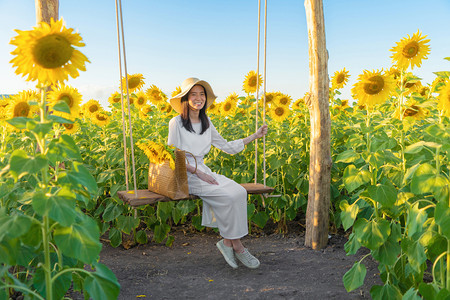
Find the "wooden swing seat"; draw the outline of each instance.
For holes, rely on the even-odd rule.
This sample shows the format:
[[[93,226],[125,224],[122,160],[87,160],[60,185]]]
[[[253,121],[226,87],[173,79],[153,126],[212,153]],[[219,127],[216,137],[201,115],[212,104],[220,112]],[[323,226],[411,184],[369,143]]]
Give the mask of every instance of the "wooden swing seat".
[[[117,194],[120,199],[125,203],[131,206],[135,207],[144,205],[151,204],[161,201],[175,201],[170,198],[147,190],[137,190],[137,198],[135,195],[133,190],[127,191],[118,191]],[[262,195],[264,194],[268,194],[274,191],[274,188],[266,186],[262,184],[258,183],[244,183],[240,185],[246,189],[248,194],[258,194]],[[198,199],[199,197],[195,195],[190,195],[188,198],[175,200],[187,200]]]

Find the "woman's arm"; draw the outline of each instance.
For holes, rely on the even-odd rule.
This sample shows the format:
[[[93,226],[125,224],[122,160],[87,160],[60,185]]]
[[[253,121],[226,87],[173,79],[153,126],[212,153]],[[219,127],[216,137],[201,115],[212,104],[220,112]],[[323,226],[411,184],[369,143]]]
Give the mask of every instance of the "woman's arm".
[[[265,124],[259,128],[256,133],[253,134],[243,139],[244,146],[245,145],[246,145],[253,141],[254,140],[262,137],[267,134],[268,129],[268,125],[266,124]]]

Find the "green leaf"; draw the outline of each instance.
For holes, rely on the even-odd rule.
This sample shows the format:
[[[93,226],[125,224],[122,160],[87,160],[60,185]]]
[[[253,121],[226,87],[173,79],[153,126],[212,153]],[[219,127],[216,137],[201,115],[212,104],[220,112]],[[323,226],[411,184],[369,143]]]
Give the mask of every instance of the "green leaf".
[[[167,236],[170,231],[170,227],[168,224],[162,223],[164,224],[157,225],[155,226],[154,233],[154,239],[156,243],[161,243]]]
[[[366,269],[365,265],[364,265],[359,262],[355,262],[351,269],[344,274],[343,279],[344,286],[348,292],[352,291],[359,287],[363,285],[367,270]]]
[[[110,270],[104,265],[100,263],[94,262],[95,272],[89,274],[85,280],[84,284],[84,288],[93,299],[117,299],[120,291],[120,286],[114,273]]]
[[[53,139],[48,146],[48,150],[47,155],[50,161],[55,165],[57,160],[60,162],[72,159],[75,160],[82,160],[81,155],[78,147],[72,137],[68,135],[63,134],[57,139]]]
[[[362,245],[371,250],[375,250],[384,244],[390,234],[390,225],[388,221],[384,219],[367,221],[366,219],[362,218],[356,221],[354,227],[354,231],[358,240]]]
[[[157,217],[162,221],[160,222],[165,222],[172,214],[174,203],[175,202],[172,201],[168,202],[158,202],[157,209]]]
[[[70,114],[70,108],[66,101],[62,100],[61,100],[52,106],[52,108],[53,110]]]
[[[392,184],[388,183],[389,184],[378,184],[375,186],[369,186],[368,189],[369,194],[371,198],[372,199],[381,204],[383,207],[390,208],[394,205],[397,199],[397,190]]]
[[[340,202],[339,206],[341,210],[340,216],[342,221],[342,224],[345,230],[349,229],[353,224],[357,216],[359,209],[359,207],[354,203],[350,206],[347,201],[345,200],[344,200]]]
[[[136,241],[141,244],[147,244],[148,240],[146,232],[143,230],[139,230],[136,234]]]
[[[32,207],[40,216],[44,216],[48,215],[50,218],[59,223],[63,226],[70,226],[74,222],[76,213],[75,212],[76,199],[72,198],[56,196],[48,196],[41,192],[38,192],[33,195],[32,202]]]
[[[371,288],[370,293],[371,296],[373,300],[383,300],[387,299],[392,300],[400,300],[402,299],[402,295],[399,289],[395,286],[388,284],[386,284],[382,286],[375,285]]]
[[[386,265],[394,265],[396,261],[398,256],[401,252],[401,248],[398,242],[395,237],[391,237],[392,235],[386,240],[386,242],[377,249],[373,251],[372,252],[372,256],[377,260]]]
[[[439,291],[439,287],[436,285],[432,283],[426,284],[428,283],[423,282],[419,284],[419,292],[423,298],[427,300],[430,299],[436,299],[436,297]]]
[[[56,244],[66,256],[76,258],[87,264],[91,264],[98,258],[102,245],[99,241],[99,229],[95,221],[88,217],[79,214],[78,216],[82,219],[77,222],[72,224],[71,226],[65,227],[60,226],[55,229],[54,233],[54,237]]]
[[[0,241],[6,236],[13,238],[19,237],[26,233],[30,229],[32,222],[30,218],[25,216],[15,214],[17,215],[10,215],[0,216]]]
[[[406,253],[408,257],[408,260],[412,268],[415,272],[420,273],[421,271],[422,265],[426,260],[425,249],[419,241],[412,241],[412,240],[408,238],[404,238],[402,241],[402,248]]]
[[[194,201],[190,200],[182,200],[184,201],[179,201],[176,206],[181,212],[183,216],[185,216],[191,212],[196,208]]]
[[[24,150],[19,149],[14,151],[11,155],[10,160],[10,171],[13,177],[17,180],[23,176],[27,174],[37,174],[41,170],[48,167],[48,160],[44,155],[40,154],[36,155],[36,157],[29,157]]]
[[[437,174],[436,170],[426,162],[418,167],[414,174],[412,178],[411,185],[411,191],[416,194],[432,193],[437,199],[441,195],[443,188],[449,184],[448,180],[443,175]]]
[[[52,122],[38,123],[40,122],[34,122],[29,121],[31,122],[27,122],[27,129],[35,133],[41,138],[42,138],[46,135],[52,130],[53,124]]]
[[[366,170],[359,170],[353,165],[349,165],[345,168],[343,176],[344,185],[350,194],[352,192],[362,185],[370,181],[371,177],[371,173]]]
[[[360,154],[356,153],[354,150],[350,149],[340,153],[336,158],[336,163],[342,162],[345,163],[351,163],[359,159],[360,158]]]
[[[129,234],[130,234],[133,229],[138,227],[140,220],[139,218],[135,218],[132,216],[128,216],[120,215],[117,219],[117,223],[118,229],[123,231],[124,233]]]
[[[167,237],[167,239],[165,245],[168,247],[172,247],[174,240],[175,239],[174,236],[170,235]]]
[[[423,225],[427,219],[428,215],[424,210],[419,209],[419,203],[417,202],[415,203],[409,207],[407,215],[406,227],[408,234],[408,236],[412,237],[415,233],[424,231],[423,230]]]
[[[263,228],[267,222],[269,218],[269,217],[266,212],[262,211],[263,212],[257,212],[257,213],[253,215],[252,220],[258,227]]]
[[[370,165],[376,169],[380,169],[385,163],[386,162],[386,158],[384,152],[378,151],[374,153],[370,153],[367,159]]]
[[[414,287],[412,287],[403,295],[402,300],[421,300],[422,298],[418,295],[417,290],[414,289]]]
[[[356,253],[360,247],[361,249],[361,243],[359,243],[355,235],[355,233],[351,233],[347,242],[345,243],[344,248],[347,254],[346,254],[347,256],[356,254]]]
[[[444,201],[440,201],[436,204],[435,213],[435,218],[436,224],[440,225],[441,232],[449,241],[450,239],[450,209],[448,205]]]
[[[57,277],[55,281],[53,282],[52,287],[53,295],[53,299],[62,299],[70,287],[72,282],[72,272],[67,272]],[[46,295],[46,290],[45,273],[43,268],[38,268],[33,276],[33,285],[40,294],[44,296]],[[56,272],[52,272],[52,277],[56,276]]]
[[[58,123],[72,124],[75,122],[73,121],[59,116],[53,115],[48,115],[47,117],[48,119]]]
[[[89,193],[93,195],[97,194],[97,188],[98,190],[97,184],[93,176],[89,172],[81,163],[77,162],[73,162],[73,169],[65,173],[65,175],[61,174],[60,179],[62,182],[67,181],[82,189],[86,188]]]
[[[122,235],[121,231],[114,227],[111,227],[109,231],[109,239],[112,247],[116,248],[117,247],[122,243]]]
[[[105,222],[109,222],[114,220],[123,213],[123,206],[119,205],[118,204],[114,202],[110,202],[106,207],[102,217]]]
[[[23,117],[16,117],[11,119],[6,121],[6,122],[15,127],[22,130],[22,129],[26,129],[27,122],[32,121],[34,120],[29,118]]]

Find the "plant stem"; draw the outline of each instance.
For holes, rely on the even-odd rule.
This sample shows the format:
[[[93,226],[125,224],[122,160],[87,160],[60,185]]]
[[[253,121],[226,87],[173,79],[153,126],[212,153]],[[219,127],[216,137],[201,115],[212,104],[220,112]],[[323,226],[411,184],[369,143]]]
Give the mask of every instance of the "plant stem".
[[[44,265],[45,278],[46,286],[46,298],[47,300],[51,300],[52,298],[52,287],[51,272],[51,268],[50,263],[51,265],[50,257],[49,236],[48,231],[49,227],[49,223],[48,216],[44,216],[43,219],[42,233],[43,237],[44,259],[45,260]]]

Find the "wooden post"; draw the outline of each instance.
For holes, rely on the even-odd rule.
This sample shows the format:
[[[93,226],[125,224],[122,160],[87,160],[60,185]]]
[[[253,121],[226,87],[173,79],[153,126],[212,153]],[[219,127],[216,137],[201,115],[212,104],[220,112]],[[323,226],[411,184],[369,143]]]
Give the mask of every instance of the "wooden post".
[[[330,180],[331,168],[330,139],[331,123],[329,109],[329,84],[327,64],[328,58],[326,47],[323,7],[322,0],[304,0],[306,15],[308,32],[309,52],[309,74],[310,78],[309,82],[310,96],[309,103],[311,130],[310,159],[310,174],[309,191],[306,218],[306,226],[305,245],[314,249],[320,249],[326,247],[328,240],[329,212],[330,198]]]
[[[37,24],[38,24],[43,21],[50,24],[50,20],[52,17],[55,21],[59,19],[59,0],[35,0],[36,16],[36,20]]]

